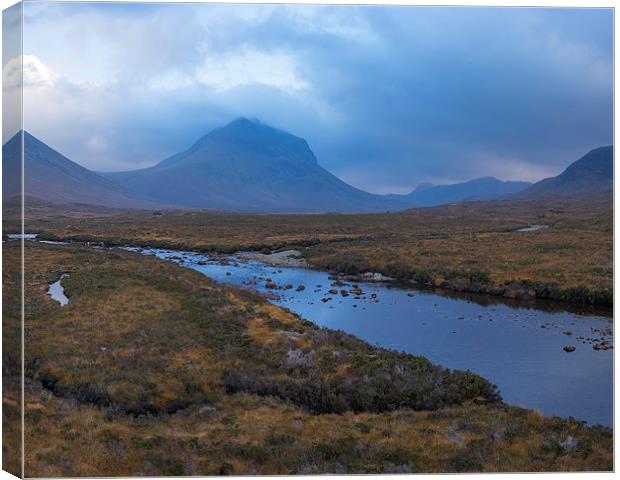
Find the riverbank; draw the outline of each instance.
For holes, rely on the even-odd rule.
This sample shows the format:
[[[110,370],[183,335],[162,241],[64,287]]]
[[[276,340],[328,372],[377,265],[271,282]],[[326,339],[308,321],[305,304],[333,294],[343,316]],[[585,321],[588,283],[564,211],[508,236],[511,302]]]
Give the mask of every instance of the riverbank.
[[[218,283],[246,288],[262,295],[271,302],[321,326],[345,331],[372,344],[427,357],[435,363],[453,368],[470,370],[490,380],[499,387],[508,402],[538,409],[545,414],[586,420],[592,424],[613,425],[613,352],[608,350],[613,348],[613,318],[598,309],[589,308],[565,309],[567,305],[556,302],[488,302],[492,297],[486,296],[476,303],[470,295],[450,298],[428,290],[394,287],[391,283],[374,281],[366,282],[353,281],[324,272],[304,268],[275,266],[237,256],[214,256],[187,251],[131,248],[144,255],[157,257],[197,271]],[[544,383],[545,389],[531,388]]]
[[[236,254],[241,258],[258,261],[270,265],[280,267],[309,267],[307,261],[303,258],[303,254],[297,250],[285,250],[277,252],[272,252],[268,249],[258,252],[237,252]]]
[[[502,403],[492,385],[478,375],[440,368],[425,359],[374,347],[345,333],[317,327],[247,291],[216,284],[198,273],[164,261],[127,252],[68,245],[57,246],[26,242],[26,345],[26,475],[31,476],[199,475],[231,473],[243,474],[610,470],[613,466],[611,429],[585,426],[579,421],[551,418]],[[4,244],[6,372],[18,374],[18,339],[19,329],[9,328],[19,321],[19,243]],[[62,307],[47,295],[47,288],[63,272],[70,273],[62,282],[70,302]],[[3,399],[8,419],[18,403],[8,388]]]
[[[408,284],[423,288],[441,289],[455,292],[470,293],[497,296],[508,299],[526,301],[533,300],[547,300],[575,304],[609,307],[613,306],[613,290],[606,288],[590,288],[582,285],[573,287],[562,288],[556,283],[537,282],[529,280],[508,280],[500,285],[491,281],[489,275],[481,272],[467,271],[444,271],[440,274],[433,270],[418,271],[406,269],[400,266],[388,266],[383,272],[372,272],[370,264],[359,264],[353,267],[346,265],[346,271],[338,268],[338,261],[327,260],[311,267],[317,269],[328,269],[335,275],[342,278],[359,281],[376,281],[391,282],[397,285]]]
[[[610,195],[594,195],[589,197],[519,201],[474,202],[456,205],[418,209],[397,213],[358,215],[248,215],[193,211],[169,211],[157,216],[149,212],[124,211],[77,213],[66,207],[50,208],[26,206],[26,228],[48,238],[96,242],[117,246],[128,245],[228,254],[245,251],[268,254],[297,249],[310,267],[340,274],[355,275],[373,272],[417,285],[454,291],[490,294],[507,298],[539,298],[578,304],[612,305],[613,299],[613,207]],[[4,232],[14,232],[12,216],[7,215],[4,222]],[[529,225],[546,225],[547,228],[523,232]]]
[[[613,307],[613,288],[594,288],[583,285],[562,288],[555,282],[544,282],[528,280],[507,280],[502,284],[494,283],[487,273],[473,271],[419,270],[407,267],[403,264],[393,264],[383,265],[367,263],[363,260],[353,262],[341,259],[338,253],[327,258],[313,257],[309,246],[304,250],[285,249],[273,251],[264,245],[257,251],[228,251],[231,249],[206,246],[202,246],[198,252],[224,256],[231,254],[277,266],[288,267],[302,267],[328,271],[337,277],[349,280],[387,282],[397,285],[407,284],[421,288],[442,289],[447,291],[488,295],[523,301],[536,300],[547,300],[578,305]],[[133,244],[127,239],[114,239],[105,237],[88,235],[73,235],[65,237],[47,232],[39,233],[39,238],[43,240],[71,242],[81,244],[115,247],[137,246],[143,248],[159,248],[177,250],[189,250],[189,243],[156,240],[138,240]]]
[[[395,288],[413,288],[423,291],[430,291],[447,297],[462,298],[484,305],[495,304],[502,304],[540,309],[547,311],[572,311],[607,316],[613,316],[612,305],[602,302],[578,302],[545,296],[538,296],[526,292],[521,295],[503,293],[508,290],[483,288],[454,288],[447,282],[437,285],[432,282],[422,282],[411,279],[400,279],[386,276],[378,272],[366,272],[358,274],[351,274],[331,270],[330,279],[337,282],[343,281],[380,283]],[[227,253],[220,251],[195,251],[191,253],[208,255],[214,261],[226,266],[232,256],[246,261],[255,261],[276,267],[308,269],[319,272],[323,270],[308,263],[300,250],[288,250],[273,252],[264,248],[259,252],[248,251]],[[82,236],[78,237],[62,238],[52,234],[45,233],[41,234],[36,233],[25,236],[25,240],[45,244],[65,244],[95,248],[119,248],[133,250],[159,249],[172,251],[182,255],[189,250],[163,247],[161,242],[144,242],[140,245],[130,245],[123,241],[106,240],[101,242],[97,237]],[[7,234],[7,241],[14,241],[20,239],[22,234]],[[523,289],[532,288],[526,283],[517,287]]]

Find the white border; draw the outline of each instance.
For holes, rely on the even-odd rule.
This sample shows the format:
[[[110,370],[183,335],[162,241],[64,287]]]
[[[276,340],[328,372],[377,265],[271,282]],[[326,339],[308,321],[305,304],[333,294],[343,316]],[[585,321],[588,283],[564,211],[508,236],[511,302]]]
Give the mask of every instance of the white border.
[[[217,2],[189,2],[181,0],[169,0],[165,2],[152,2],[148,0],[131,0],[132,2],[149,3],[243,3],[302,4],[330,4],[351,5],[358,4],[400,5],[439,6],[524,7],[546,7],[591,8],[595,7],[606,8],[616,8],[618,1],[582,0],[546,0],[542,2],[520,2],[500,0],[478,0],[474,1],[450,0],[444,3],[430,0],[392,0],[388,1],[380,0],[369,1],[365,0],[314,0],[310,1],[294,0],[271,0],[267,1],[255,0],[221,0]],[[507,477],[511,479],[531,479],[533,474],[538,478],[556,478],[560,475],[564,478],[615,478],[615,473],[563,473],[559,472],[535,474],[516,473],[498,474],[493,473],[483,474],[458,474],[474,479],[480,479],[498,476]],[[454,474],[416,474],[412,475],[365,475],[364,477],[383,479],[413,480],[419,478],[454,478]],[[615,240],[617,233],[617,221],[620,203],[620,199],[614,194],[614,298],[618,300],[618,285],[615,266],[615,259],[620,248]],[[615,92],[618,66],[615,60],[615,55],[618,45],[618,39],[614,34],[614,146],[618,131],[618,124],[616,120],[616,101]],[[618,398],[615,394],[616,378],[615,374],[618,370],[618,356],[614,354],[614,413],[618,412]],[[0,6],[3,10],[19,2],[13,0],[0,0]],[[0,471],[0,480],[14,479],[15,477],[4,471]],[[620,176],[619,169],[614,168],[614,185],[619,185]],[[330,475],[329,479],[344,480],[351,477],[344,475]],[[293,476],[297,479],[316,479],[320,476]],[[618,431],[618,415],[614,415],[614,432]],[[143,479],[182,478],[184,477],[138,477]],[[617,436],[614,435],[614,461],[617,450]],[[22,247],[22,286],[24,281],[23,276],[24,270],[23,245]],[[87,0],[93,2],[112,3],[108,0]],[[614,302],[614,320],[618,309],[617,302]],[[260,480],[272,478],[263,476],[252,476]],[[23,327],[22,329],[22,367],[23,363]],[[22,299],[22,320],[23,318],[23,297]],[[615,31],[615,11],[614,13],[614,33]],[[68,2],[80,0],[61,0]],[[22,430],[22,448],[23,446],[23,428]],[[22,212],[23,210],[23,195],[22,197]],[[0,34],[0,48],[2,43]]]

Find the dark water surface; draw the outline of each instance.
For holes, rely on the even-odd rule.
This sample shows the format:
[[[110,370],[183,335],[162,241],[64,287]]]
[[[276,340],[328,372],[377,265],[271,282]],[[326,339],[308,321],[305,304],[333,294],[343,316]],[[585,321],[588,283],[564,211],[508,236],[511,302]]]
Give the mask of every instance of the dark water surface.
[[[348,332],[373,344],[425,356],[435,363],[455,369],[469,369],[498,385],[505,402],[536,409],[547,415],[570,416],[593,424],[612,425],[613,405],[613,350],[594,350],[591,343],[584,344],[577,337],[612,340],[610,336],[591,330],[613,328],[612,317],[601,313],[559,310],[567,307],[551,303],[541,303],[532,308],[517,304],[508,304],[483,296],[466,298],[450,297],[432,292],[397,288],[378,283],[348,282],[347,286],[333,286],[328,273],[300,268],[273,267],[254,261],[242,261],[235,257],[227,257],[231,264],[224,265],[208,256],[194,253],[149,249],[132,249],[147,254],[153,254],[196,270],[219,282],[244,286],[277,295],[272,301],[319,325]],[[343,297],[339,290],[352,290],[353,283],[362,288],[362,298],[355,299],[353,294]],[[293,289],[267,289],[265,285],[268,278],[280,286],[291,284]],[[562,349],[569,344],[577,349],[569,354]],[[304,291],[295,291],[300,284],[305,286]],[[338,294],[328,294],[330,289],[338,289]],[[331,300],[322,302],[328,296]]]

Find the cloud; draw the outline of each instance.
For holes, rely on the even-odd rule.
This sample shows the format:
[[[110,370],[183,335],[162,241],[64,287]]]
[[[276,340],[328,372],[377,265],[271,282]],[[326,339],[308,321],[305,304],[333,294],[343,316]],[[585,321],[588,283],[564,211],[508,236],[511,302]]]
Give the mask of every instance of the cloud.
[[[25,4],[24,59],[28,78],[24,93],[26,128],[71,158],[94,170],[126,170],[150,165],[189,146],[204,133],[239,116],[255,117],[307,139],[322,165],[360,187],[376,192],[407,191],[422,182],[461,181],[481,176],[533,180],[557,173],[591,148],[612,142],[613,89],[612,58],[613,15],[610,9],[370,7],[293,5],[52,3]],[[14,84],[18,65],[4,64],[2,75]]]
[[[287,14],[294,25],[308,33],[317,34],[326,34],[330,36],[340,37],[356,43],[371,43],[380,41],[380,37],[375,32],[369,21],[357,11],[351,8],[331,7],[316,8],[315,6],[299,5],[287,5],[286,10]]]
[[[10,59],[6,65],[4,65],[2,73],[3,89],[8,89],[22,86],[22,57],[21,56]]]
[[[4,88],[11,88],[25,86],[53,86],[54,82],[59,76],[47,67],[34,55],[23,55],[11,59],[4,65],[2,75]]]
[[[203,62],[193,72],[185,73],[175,70],[168,71],[152,79],[149,83],[149,87],[153,90],[174,90],[199,85],[212,89],[216,94],[242,86],[255,85],[260,85],[274,88],[288,94],[309,88],[309,83],[300,77],[294,56],[286,53],[277,51],[269,52],[260,51],[246,44],[234,52],[224,54],[210,53],[206,55]]]
[[[170,70],[151,79],[148,83],[148,88],[155,91],[172,91],[191,86],[195,84],[195,79],[193,76],[189,76],[177,70]]]
[[[89,149],[94,152],[104,152],[108,150],[108,145],[105,139],[100,136],[96,135],[88,139],[86,144]]]
[[[22,24],[21,19],[22,5],[21,3],[5,9],[2,13],[2,33],[3,37],[2,48],[3,69],[2,108],[2,138],[4,143],[17,133],[22,127],[21,89],[20,80],[15,80],[15,63],[11,68],[6,68],[9,61],[20,57],[21,53]]]
[[[291,93],[308,88],[309,84],[299,76],[295,63],[295,58],[291,55],[280,52],[262,52],[257,50],[249,45],[244,45],[238,52],[224,56],[211,55],[206,58],[203,64],[196,72],[196,79],[205,86],[214,88],[217,93],[244,85],[258,84],[275,88],[287,93]]]

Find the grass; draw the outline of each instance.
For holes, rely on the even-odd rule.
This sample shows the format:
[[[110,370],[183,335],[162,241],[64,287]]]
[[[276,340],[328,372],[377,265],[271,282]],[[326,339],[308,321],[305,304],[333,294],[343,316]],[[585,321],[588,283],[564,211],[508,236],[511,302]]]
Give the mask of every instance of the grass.
[[[102,242],[109,245],[127,244],[226,253],[242,250],[272,250],[298,248],[312,267],[347,274],[357,274],[369,271],[379,272],[405,282],[450,290],[485,293],[520,299],[542,298],[586,304],[611,305],[613,300],[613,204],[610,194],[600,194],[587,197],[479,202],[411,210],[398,213],[358,215],[325,214],[321,215],[242,215],[195,211],[176,211],[155,215],[151,212],[92,209],[65,210],[32,201],[27,202],[26,229],[50,238]],[[547,224],[550,228],[528,233],[515,231],[530,224]],[[5,215],[4,231],[16,230],[15,215]]]
[[[421,357],[376,348],[342,332],[319,328],[247,291],[215,284],[201,274],[158,259],[123,251],[27,243],[25,336],[26,476],[75,476],[426,472],[612,470],[612,430],[571,420],[546,418],[536,412],[505,405],[491,383],[472,373],[444,369]],[[19,245],[15,242],[4,244],[4,385],[19,385],[19,351],[19,310]],[[19,412],[18,388],[4,389],[5,467],[16,469],[11,448]],[[62,308],[46,294],[46,288],[63,273],[70,274],[62,281],[70,303]]]

